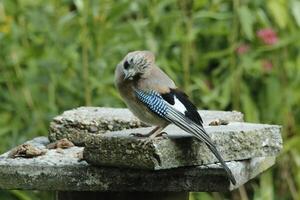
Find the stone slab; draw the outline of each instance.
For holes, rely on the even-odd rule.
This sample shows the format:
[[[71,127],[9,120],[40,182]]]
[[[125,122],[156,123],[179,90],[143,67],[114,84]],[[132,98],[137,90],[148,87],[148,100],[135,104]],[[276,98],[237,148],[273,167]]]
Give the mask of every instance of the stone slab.
[[[126,129],[136,128],[141,127],[145,127],[128,109],[118,108],[85,107],[80,107],[75,109],[67,111],[60,115],[54,118],[50,124],[49,135],[49,139],[53,141],[65,138],[69,139],[71,141],[77,145],[84,145],[85,136],[89,134],[102,134],[108,131],[116,131]],[[210,111],[204,110],[199,112],[202,117],[205,125],[216,119],[220,119],[231,122],[236,121],[243,121],[243,114],[239,112],[235,111],[230,112],[222,111]]]
[[[270,167],[275,163],[275,157],[263,157],[240,161],[233,161],[227,163],[237,180],[236,186],[231,185],[225,174],[224,170],[220,166],[216,164],[194,167],[187,167],[168,170],[151,171],[147,170],[127,169],[108,167],[97,167],[89,165],[87,162],[81,160],[79,155],[83,152],[83,147],[71,147],[67,149],[54,149],[46,150],[47,145],[50,141],[44,137],[39,137],[27,143],[47,152],[43,155],[32,158],[8,158],[8,152],[0,156],[0,189],[7,189],[45,190],[68,191],[128,191],[169,192],[192,191],[225,191],[232,190],[242,185]]]
[[[113,166],[142,169],[156,170],[215,163],[218,161],[204,143],[199,141],[191,135],[174,126],[168,126],[165,131],[168,135],[167,137],[159,137],[152,140],[145,146],[141,145],[143,138],[130,136],[131,133],[148,133],[152,128],[142,128],[119,131],[112,132],[101,135],[86,135],[85,142],[84,159],[91,164],[101,166]],[[219,126],[206,126],[205,128],[225,161],[239,160],[243,160],[255,157],[276,156],[282,148],[282,142],[280,126],[274,125],[255,124],[239,122],[231,122],[231,124]]]

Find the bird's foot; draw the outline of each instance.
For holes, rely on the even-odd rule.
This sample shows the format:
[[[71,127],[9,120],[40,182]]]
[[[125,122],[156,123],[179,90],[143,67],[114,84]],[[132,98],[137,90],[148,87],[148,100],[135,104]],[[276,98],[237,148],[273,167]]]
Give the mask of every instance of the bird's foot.
[[[161,138],[165,139],[168,138],[168,137],[166,132],[158,132],[160,133],[150,135],[149,138],[153,139],[156,138]]]
[[[152,142],[152,138],[148,138],[150,137],[140,140],[139,145],[143,147],[144,148],[149,144]]]
[[[141,140],[139,144],[140,145],[143,147],[144,147],[148,146],[146,145],[150,143],[155,139],[167,139],[168,137],[166,132],[162,132],[156,135],[152,135],[148,137]]]
[[[147,134],[137,133],[131,133],[128,135],[135,137],[140,137],[145,138],[149,136]]]
[[[155,136],[155,138],[159,138],[160,137],[164,139],[167,139],[168,138],[168,134],[166,132],[163,132],[159,133],[159,134]]]

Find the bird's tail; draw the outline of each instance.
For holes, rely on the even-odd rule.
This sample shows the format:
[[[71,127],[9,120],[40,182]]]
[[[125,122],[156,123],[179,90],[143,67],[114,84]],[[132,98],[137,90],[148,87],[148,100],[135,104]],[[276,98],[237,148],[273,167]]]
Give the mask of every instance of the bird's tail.
[[[168,120],[187,132],[193,134],[196,138],[205,143],[219,161],[226,172],[231,182],[235,185],[236,181],[232,173],[216,148],[212,141],[210,137],[204,129],[204,128],[195,123],[184,115],[171,107],[168,111],[169,111],[166,117],[167,119]]]

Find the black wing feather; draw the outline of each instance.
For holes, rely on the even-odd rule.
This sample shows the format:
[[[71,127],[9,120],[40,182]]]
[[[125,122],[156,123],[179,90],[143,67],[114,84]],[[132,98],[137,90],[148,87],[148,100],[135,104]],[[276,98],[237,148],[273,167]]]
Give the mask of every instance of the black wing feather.
[[[197,124],[201,126],[202,126],[203,122],[203,121],[197,110],[196,106],[191,102],[186,94],[178,89],[170,89],[170,92],[162,94],[161,93],[162,98],[170,104],[173,105],[175,104],[174,97],[175,95],[179,101],[185,106],[186,110],[184,114],[185,114],[185,116]]]

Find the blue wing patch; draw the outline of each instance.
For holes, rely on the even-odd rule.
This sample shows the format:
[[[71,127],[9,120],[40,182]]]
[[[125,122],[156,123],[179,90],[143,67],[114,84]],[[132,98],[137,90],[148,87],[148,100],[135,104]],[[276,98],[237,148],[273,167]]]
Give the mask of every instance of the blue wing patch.
[[[165,117],[166,116],[168,107],[164,100],[158,92],[154,91],[149,91],[135,90],[136,95],[138,99],[144,103],[151,111],[157,114],[161,117]]]

